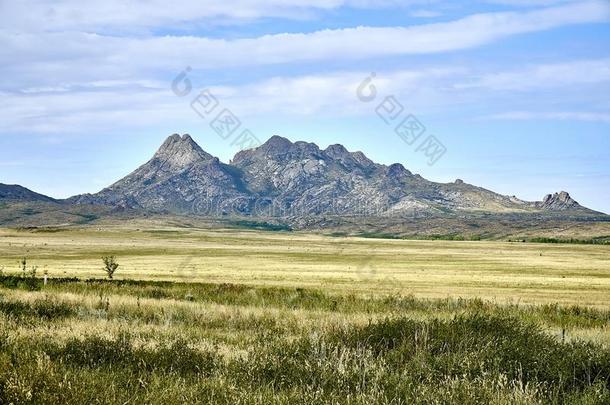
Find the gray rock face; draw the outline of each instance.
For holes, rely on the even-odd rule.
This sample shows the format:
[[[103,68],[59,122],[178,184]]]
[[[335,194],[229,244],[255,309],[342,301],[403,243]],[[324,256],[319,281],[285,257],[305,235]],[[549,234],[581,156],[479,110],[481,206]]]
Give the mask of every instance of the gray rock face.
[[[565,193],[549,196],[542,202],[525,202],[514,197],[504,196],[466,183],[461,180],[445,184],[432,182],[412,173],[400,164],[384,165],[374,163],[361,152],[350,152],[341,145],[332,145],[323,150],[313,143],[293,142],[275,135],[258,148],[242,151],[236,154],[230,165],[224,164],[201,149],[188,134],[181,136],[174,134],[166,140],[150,161],[116,183],[96,194],[73,197],[68,201],[79,204],[102,204],[159,211],[217,216],[227,214],[303,218],[314,215],[375,216],[393,215],[404,216],[419,212],[440,214],[450,212],[537,212],[561,210],[585,210]]]
[[[543,209],[547,210],[562,211],[580,208],[581,207],[566,191],[562,191],[559,193],[549,194],[545,196],[542,202],[537,203],[537,207]]]

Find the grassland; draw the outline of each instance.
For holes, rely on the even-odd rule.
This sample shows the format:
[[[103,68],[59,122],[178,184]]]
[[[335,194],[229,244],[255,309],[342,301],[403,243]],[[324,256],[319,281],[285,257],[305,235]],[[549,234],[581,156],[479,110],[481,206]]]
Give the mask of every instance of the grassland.
[[[296,233],[190,229],[167,227],[134,229],[119,226],[57,230],[0,230],[0,344],[0,403],[245,403],[395,403],[524,403],[610,404],[610,246],[597,245],[508,243],[499,242],[416,241],[329,237]],[[114,281],[104,281],[100,256],[114,253],[121,265]],[[38,266],[36,279],[19,273],[18,260],[26,255],[29,266]],[[40,277],[45,271],[52,277],[46,286]]]
[[[134,229],[117,226],[113,227],[60,230],[14,230],[0,229],[0,264],[6,272],[17,271],[19,258],[25,257],[42,272],[47,271],[51,277],[103,277],[100,258],[109,254],[117,255],[121,265],[117,278],[319,288],[329,292],[349,292],[359,294],[396,294],[430,298],[462,297],[491,300],[501,303],[519,302],[524,304],[555,303],[610,307],[610,246],[472,241],[385,240],[381,239],[330,237],[301,233],[187,229],[167,227]]]

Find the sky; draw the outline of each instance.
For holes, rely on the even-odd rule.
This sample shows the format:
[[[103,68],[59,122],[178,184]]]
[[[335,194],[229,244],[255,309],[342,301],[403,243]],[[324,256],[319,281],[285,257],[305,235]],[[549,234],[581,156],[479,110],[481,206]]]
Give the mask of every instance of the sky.
[[[314,142],[323,148],[338,142],[383,164],[398,163],[430,180],[448,183],[458,178],[500,193],[534,201],[564,189],[584,206],[610,213],[610,0],[519,0],[384,0],[152,1],[0,0],[0,183],[17,184],[57,198],[101,190],[148,160],[168,135],[188,133],[209,153],[228,163],[239,150],[277,134],[294,141]],[[432,141],[438,154],[426,153]],[[222,126],[228,116],[234,125]]]

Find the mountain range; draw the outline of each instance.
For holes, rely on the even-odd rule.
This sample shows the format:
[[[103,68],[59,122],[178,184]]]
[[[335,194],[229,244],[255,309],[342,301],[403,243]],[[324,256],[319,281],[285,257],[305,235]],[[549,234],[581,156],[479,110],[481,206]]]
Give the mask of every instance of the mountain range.
[[[338,143],[321,150],[315,143],[293,142],[279,136],[274,136],[257,148],[241,151],[227,164],[206,152],[188,135],[175,134],[168,137],[150,160],[122,179],[95,194],[83,194],[59,201],[18,186],[0,185],[0,201],[24,201],[55,202],[68,205],[96,205],[112,207],[117,210],[130,209],[185,215],[213,216],[234,215],[260,217],[306,217],[322,215],[376,217],[398,217],[416,214],[520,213],[540,214],[561,213],[586,216],[601,214],[578,204],[564,191],[546,196],[540,201],[531,202],[499,194],[483,188],[468,184],[459,179],[451,183],[436,183],[412,173],[398,162],[389,166],[373,162],[361,152],[351,152]]]

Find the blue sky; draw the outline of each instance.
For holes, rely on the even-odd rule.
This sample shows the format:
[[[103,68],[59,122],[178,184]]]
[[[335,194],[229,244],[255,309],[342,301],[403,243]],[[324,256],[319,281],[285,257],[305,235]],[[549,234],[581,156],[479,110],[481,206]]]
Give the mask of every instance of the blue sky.
[[[547,193],[565,190],[584,205],[610,213],[610,3],[606,0],[487,0],[462,2],[441,0],[361,0],[177,1],[109,1],[101,2],[29,0],[0,4],[0,182],[20,185],[56,197],[99,191],[145,162],[170,133],[190,133],[204,149],[228,162],[239,148],[210,129],[210,117],[199,117],[189,105],[202,89],[209,89],[222,107],[230,110],[261,142],[276,134],[321,145],[341,143],[351,150],[362,150],[373,160],[387,164],[398,162],[432,180],[446,182],[461,178],[470,183],[529,200],[539,200]],[[386,96],[393,96],[404,108],[404,114],[413,114],[427,127],[424,137],[434,134],[448,152],[431,167],[416,145],[407,145],[374,111]],[[356,98],[356,88],[373,71],[377,98],[368,104]],[[180,97],[172,92],[172,80],[189,65],[190,94]]]

